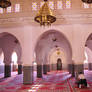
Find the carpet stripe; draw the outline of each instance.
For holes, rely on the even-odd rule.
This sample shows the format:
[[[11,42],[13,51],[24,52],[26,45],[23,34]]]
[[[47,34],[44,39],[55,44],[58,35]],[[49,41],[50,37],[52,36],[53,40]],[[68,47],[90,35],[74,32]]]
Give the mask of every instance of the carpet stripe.
[[[69,82],[69,79],[67,79],[68,84],[70,88],[71,92],[73,92],[73,90]]]

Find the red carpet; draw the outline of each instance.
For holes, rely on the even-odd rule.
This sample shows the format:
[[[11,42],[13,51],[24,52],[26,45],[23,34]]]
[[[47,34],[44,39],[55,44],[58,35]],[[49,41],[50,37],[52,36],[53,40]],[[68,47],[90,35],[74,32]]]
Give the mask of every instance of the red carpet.
[[[68,72],[56,71],[52,72],[50,72],[46,75],[43,75],[43,76],[42,80],[41,78],[37,78],[34,83],[33,85],[23,85],[22,80],[23,82],[22,76],[24,75],[16,75],[15,77],[15,75],[9,78],[2,80],[1,79],[0,86],[0,92],[92,92],[92,72],[90,71],[85,71],[85,75],[87,79],[87,81],[89,85],[89,87],[87,88],[77,88],[76,83],[75,85],[75,80],[74,78],[70,78],[71,76]]]
[[[84,88],[86,87],[80,88],[78,88],[76,83],[75,85],[75,78],[71,78],[69,81],[69,85],[70,85],[72,90],[75,92],[92,92],[92,71],[89,71],[85,70],[85,76],[87,80],[87,82],[89,86],[90,87]]]

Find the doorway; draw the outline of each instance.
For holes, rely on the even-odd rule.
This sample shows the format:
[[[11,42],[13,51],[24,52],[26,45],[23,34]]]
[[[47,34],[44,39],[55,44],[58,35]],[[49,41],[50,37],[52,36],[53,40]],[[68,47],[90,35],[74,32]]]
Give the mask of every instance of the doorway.
[[[58,58],[57,61],[57,70],[62,70],[62,62],[61,58]]]

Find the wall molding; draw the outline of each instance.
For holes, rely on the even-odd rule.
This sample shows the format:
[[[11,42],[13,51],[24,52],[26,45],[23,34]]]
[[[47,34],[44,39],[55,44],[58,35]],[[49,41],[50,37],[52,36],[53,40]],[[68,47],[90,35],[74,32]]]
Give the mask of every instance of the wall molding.
[[[76,23],[74,24],[78,23],[79,24],[84,23],[82,24],[87,23],[92,23],[92,14],[90,13],[86,14],[69,14],[65,15],[67,14],[59,15],[55,16],[57,17],[57,21],[53,24],[73,24]],[[20,16],[18,17],[11,17],[7,18],[9,17],[5,18],[0,18],[0,25],[14,24],[26,24],[37,25],[39,24],[34,21],[34,17],[26,16],[28,17],[22,16],[23,17]]]

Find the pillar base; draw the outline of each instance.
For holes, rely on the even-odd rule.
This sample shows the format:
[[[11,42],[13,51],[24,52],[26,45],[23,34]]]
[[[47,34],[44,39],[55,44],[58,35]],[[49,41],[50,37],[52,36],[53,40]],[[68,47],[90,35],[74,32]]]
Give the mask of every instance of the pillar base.
[[[47,74],[47,65],[43,65],[43,74]]]
[[[23,84],[32,84],[33,82],[33,66],[23,66]]]
[[[42,78],[42,65],[37,65],[37,76],[38,78]]]
[[[18,74],[22,74],[22,65],[18,65]]]
[[[92,70],[92,63],[88,63],[88,70]]]
[[[75,65],[75,77],[78,78],[79,71],[80,72],[84,73],[84,65],[82,64],[78,64],[80,65]]]
[[[74,64],[68,64],[68,70],[71,75],[72,73],[72,77],[75,77],[75,71]]]
[[[4,73],[4,77],[7,78],[7,77],[11,77],[11,65],[5,65]]]
[[[48,63],[47,68],[47,72],[50,72],[50,65]]]

